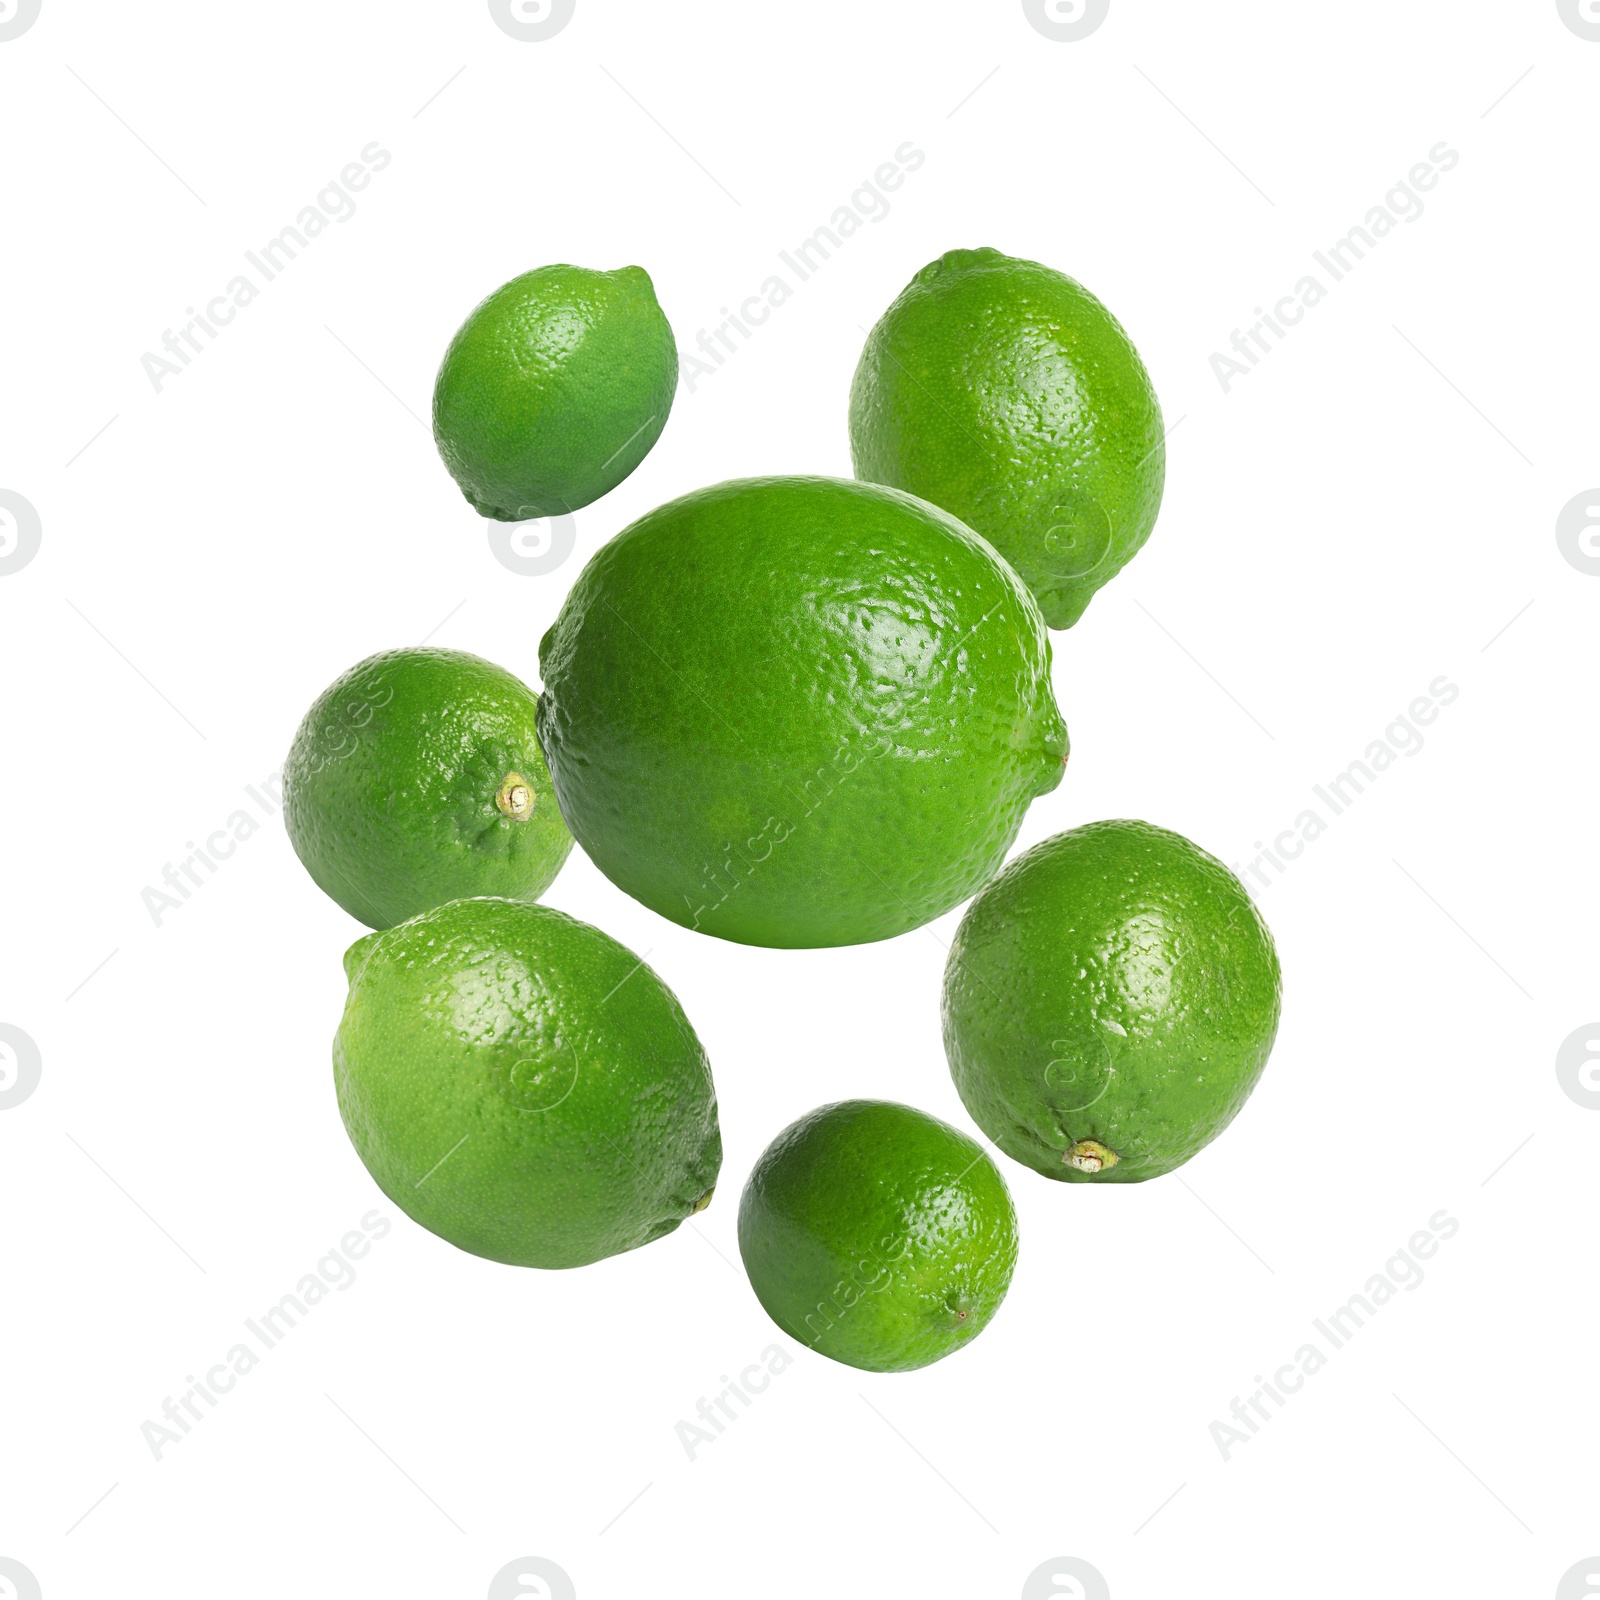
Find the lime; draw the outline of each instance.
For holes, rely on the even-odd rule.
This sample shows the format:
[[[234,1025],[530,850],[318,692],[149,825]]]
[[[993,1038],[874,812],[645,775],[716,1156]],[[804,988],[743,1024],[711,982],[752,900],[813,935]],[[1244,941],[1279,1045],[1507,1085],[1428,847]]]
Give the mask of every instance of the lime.
[[[1005,1295],[1017,1257],[1017,1221],[1005,1182],[979,1143],[916,1108],[879,1100],[851,1100],[818,1108],[786,1128],[759,1158],[743,1191],[738,1224],[741,1255],[757,1298],[783,1332],[831,1359],[871,1371],[906,1371],[933,1363],[971,1341],[988,1324]]]
[[[1046,840],[1012,862],[968,908],[948,957],[943,998],[945,1045],[956,1087],[973,1119],[1005,1153],[1048,1177],[1064,1181],[1133,1182],[1161,1175],[1183,1164],[1220,1133],[1239,1111],[1264,1069],[1280,1019],[1280,968],[1271,936],[1244,887],[1220,862],[1178,834],[1141,821],[1096,822]]]
[[[850,434],[857,477],[902,488],[942,506],[990,540],[1031,588],[1050,628],[1071,627],[1093,596],[1143,546],[1157,518],[1166,467],[1162,416],[1147,372],[1133,344],[1111,313],[1087,289],[1052,268],[985,249],[951,251],[919,272],[871,331],[855,374],[850,403]]]
[[[443,460],[468,501],[485,517],[506,521],[567,514],[599,498],[629,476],[648,453],[666,424],[677,384],[676,343],[647,273],[635,265],[608,272],[552,264],[525,273],[493,292],[474,310],[450,342],[437,377],[433,400],[434,434]]]
[[[593,861],[620,887],[673,922],[742,943],[789,947],[849,944],[885,938],[922,925],[965,899],[997,869],[1030,801],[1060,782],[1068,737],[1051,695],[1049,642],[1034,600],[988,544],[946,513],[892,489],[823,477],[780,477],[729,482],[689,494],[644,516],[603,547],[587,565],[541,645],[540,733],[564,816]]]
[[[535,900],[552,882],[571,848],[572,839],[561,818],[535,731],[537,697],[521,681],[497,666],[465,652],[408,647],[373,655],[345,673],[316,700],[296,733],[285,767],[285,820],[293,847],[317,884],[346,910],[371,927],[387,927],[453,898],[489,894]]]
[[[716,1100],[706,1056],[672,992],[639,958],[600,931],[548,907],[501,899],[460,899],[357,942],[344,957],[350,989],[333,1051],[339,1107],[354,1148],[383,1192],[418,1223],[465,1251],[509,1264],[553,1268],[583,1265],[659,1239],[708,1202],[722,1158]]]

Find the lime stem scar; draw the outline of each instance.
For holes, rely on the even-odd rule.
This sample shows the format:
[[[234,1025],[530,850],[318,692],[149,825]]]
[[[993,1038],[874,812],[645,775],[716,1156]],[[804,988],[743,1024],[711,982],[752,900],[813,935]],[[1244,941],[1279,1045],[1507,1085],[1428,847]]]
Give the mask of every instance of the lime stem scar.
[[[526,820],[532,815],[536,801],[536,797],[531,785],[521,774],[514,771],[506,775],[495,796],[495,805],[502,814],[516,821]]]
[[[1062,1162],[1075,1170],[1089,1174],[1097,1173],[1116,1165],[1120,1158],[1117,1153],[1095,1140],[1079,1140],[1062,1157]]]

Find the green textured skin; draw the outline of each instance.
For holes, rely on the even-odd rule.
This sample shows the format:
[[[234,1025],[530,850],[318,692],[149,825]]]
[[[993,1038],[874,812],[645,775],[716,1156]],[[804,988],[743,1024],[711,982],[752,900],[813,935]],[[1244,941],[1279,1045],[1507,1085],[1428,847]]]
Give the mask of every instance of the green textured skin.
[[[672,921],[730,940],[784,948],[882,940],[923,924],[970,896],[1000,865],[1030,801],[1060,782],[1068,737],[1051,694],[1049,639],[1031,596],[989,545],[944,512],[891,489],[836,479],[790,477],[734,481],[695,492],[645,515],[599,551],[581,574],[541,648],[540,733],[565,818],[591,858],[621,888]]]
[[[971,1342],[993,1317],[1009,1286],[1019,1246],[1014,1208],[1000,1173],[975,1139],[920,1111],[891,1101],[852,1100],[821,1107],[787,1127],[760,1156],[743,1191],[738,1222],[741,1255],[755,1293],[768,1314],[790,1337],[834,1360],[869,1371],[905,1371],[929,1365]]]
[[[537,696],[515,676],[474,655],[442,649],[410,648],[379,653],[351,668],[321,695],[301,722],[285,765],[284,817],[293,848],[319,887],[368,927],[386,928],[451,899],[472,895],[501,895],[533,901],[550,885],[573,844],[560,814],[536,733]],[[512,771],[522,775],[534,797],[533,814],[519,821],[501,813],[494,800],[502,782]]]
[[[434,435],[442,458],[468,501],[485,517],[508,521],[568,513],[596,500],[625,479],[647,455],[664,427],[674,398],[678,371],[677,345],[647,273],[636,265],[606,272],[552,264],[523,274],[494,291],[473,311],[451,341],[438,373],[433,400]]]
[[[470,1253],[513,1265],[546,1268],[578,1267],[646,1244],[672,1231],[708,1198],[722,1161],[716,1097],[705,1054],[670,989],[630,951],[598,930],[548,907],[488,898],[456,901],[354,944],[344,958],[350,989],[332,1054],[339,1106],[350,1140],[382,1192],[423,1227]]]
[[[1242,885],[1223,864],[1178,834],[1138,821],[1103,821],[1052,837],[1020,856],[974,901],[961,923],[947,962],[943,1000],[945,1046],[956,1087],[973,1119],[1006,1154],[1050,1178],[1070,1182],[1122,1183],[1157,1177],[1183,1164],[1227,1127],[1253,1089],[1271,1051],[1280,1016],[1281,972],[1270,933]],[[1120,1157],[1096,1174],[1065,1166],[1063,1154],[1081,1140],[1097,1141]]]
[[[1145,544],[1157,518],[1165,475],[1164,423],[1148,374],[1133,344],[1111,313],[1084,287],[1051,268],[986,249],[951,251],[919,272],[870,332],[853,380],[849,432],[857,477],[896,486],[943,507],[990,540],[1030,587],[1050,628],[1070,628],[1095,594]]]

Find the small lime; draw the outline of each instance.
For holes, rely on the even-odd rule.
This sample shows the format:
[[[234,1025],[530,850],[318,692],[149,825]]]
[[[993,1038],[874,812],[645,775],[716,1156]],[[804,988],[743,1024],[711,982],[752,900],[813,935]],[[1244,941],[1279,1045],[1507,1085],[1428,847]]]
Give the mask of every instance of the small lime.
[[[319,886],[350,913],[371,927],[387,927],[462,895],[500,895],[535,900],[555,878],[573,843],[560,814],[535,730],[537,695],[510,673],[469,653],[433,648],[406,648],[376,654],[346,672],[320,696],[302,720],[285,766],[285,821],[294,850]]]
[[[914,1108],[886,1101],[852,1100],[818,1108],[784,1130],[759,1158],[745,1187],[738,1220],[740,1251],[755,1293],[770,1316],[791,1337],[835,1361],[872,1371],[906,1371],[933,1363],[971,1341],[990,1321],[1008,1289],[1018,1250],[1015,1213],[1004,1181],[982,1147],[969,1136]]]
[[[660,435],[672,405],[678,370],[676,343],[647,273],[636,265],[608,272],[552,264],[525,273],[497,289],[474,310],[453,338],[439,369],[433,399],[434,432],[440,454],[467,499],[483,516],[507,522],[570,513],[608,493],[639,465]]]

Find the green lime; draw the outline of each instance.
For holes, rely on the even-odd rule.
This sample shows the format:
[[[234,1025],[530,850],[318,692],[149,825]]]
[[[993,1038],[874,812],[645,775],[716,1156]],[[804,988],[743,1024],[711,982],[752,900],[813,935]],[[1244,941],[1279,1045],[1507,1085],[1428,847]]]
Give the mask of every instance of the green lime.
[[[878,1100],[852,1100],[821,1107],[788,1126],[765,1150],[751,1173],[741,1200],[738,1225],[740,1252],[758,1300],[788,1335],[833,1360],[870,1371],[905,1371],[928,1365],[972,1341],[994,1316],[1009,1286],[1019,1246],[1014,1209],[1003,1178],[978,1142],[913,1107]]]
[[[1060,782],[1068,737],[1051,695],[1049,642],[1034,600],[989,545],[946,513],[893,489],[827,478],[781,477],[729,482],[692,493],[645,515],[602,548],[583,571],[541,647],[540,733],[565,818],[591,858],[621,888],[672,921],[734,941],[787,948],[880,940],[922,925],[965,899],[998,868],[1031,800]]]
[[[1162,1175],[1189,1160],[1229,1124],[1254,1088],[1273,1045],[1280,1015],[1280,968],[1271,936],[1244,887],[1220,862],[1180,835],[1142,821],[1096,822],[1044,841],[1013,861],[969,907],[949,953],[943,999],[945,1045],[955,1084],[973,1119],[1006,1154],[1050,1178],[1067,1181],[1134,1182]]]
[[[340,1113],[356,1151],[383,1192],[416,1222],[465,1251],[513,1265],[553,1268],[580,1266],[646,1244],[670,1232],[709,1201],[722,1157],[715,1093],[705,1053],[671,991],[644,963],[606,934],[551,908],[500,898],[456,900],[354,944],[344,957],[350,990],[333,1050]]]
[[[301,721],[285,766],[285,820],[293,848],[317,884],[352,915],[374,928],[388,927],[446,901],[469,895],[501,895],[533,901],[550,885],[571,849],[572,839],[560,815],[535,731],[537,696],[505,670],[466,652],[421,647],[386,651],[362,661],[325,690]]]
[[[676,389],[678,366],[675,339],[646,272],[635,265],[608,272],[551,264],[525,273],[493,292],[469,316],[445,351],[433,397],[434,434],[442,458],[468,501],[485,517],[508,521],[567,514],[601,497],[630,475],[651,449],[666,423]]]
[[[856,476],[904,489],[942,506],[991,541],[1031,588],[1050,628],[1070,628],[1095,594],[1143,546],[1157,518],[1166,468],[1162,416],[1148,373],[1121,324],[1087,289],[1052,268],[987,249],[951,251],[919,272],[871,331],[855,374],[850,403],[850,432]]]

